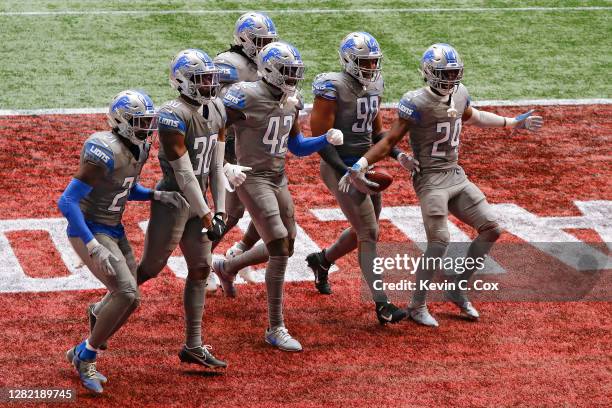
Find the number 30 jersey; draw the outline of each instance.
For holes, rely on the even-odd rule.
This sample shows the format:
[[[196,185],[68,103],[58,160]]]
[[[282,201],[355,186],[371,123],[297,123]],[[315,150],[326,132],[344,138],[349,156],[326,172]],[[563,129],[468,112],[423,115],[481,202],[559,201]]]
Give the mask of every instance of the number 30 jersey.
[[[341,73],[324,73],[317,75],[313,82],[312,89],[314,96],[336,101],[336,112],[334,124],[334,128],[341,130],[344,135],[344,144],[335,147],[342,159],[355,161],[360,157],[372,146],[372,124],[380,109],[380,103],[384,87],[382,76],[365,90],[359,82],[347,73]]]
[[[223,102],[226,107],[243,113],[246,118],[233,124],[236,136],[236,153],[238,164],[243,166],[252,167],[252,175],[275,176],[284,173],[287,148],[289,134],[299,111],[303,108],[302,95],[296,93],[297,103],[292,103],[288,101],[281,103],[280,99],[281,91],[260,80],[254,82],[241,82],[233,85],[224,96]]]
[[[97,183],[89,194],[79,203],[86,221],[109,226],[116,226],[120,224],[130,190],[138,181],[141,170],[148,157],[150,144],[146,143],[139,147],[134,145],[133,149],[137,154],[136,156],[124,143],[119,136],[109,131],[93,133],[86,141],[81,152],[80,158],[81,166],[85,163],[92,164],[103,168],[105,174],[102,180]]]
[[[220,100],[215,98],[207,104],[200,107],[189,104],[180,97],[166,103],[160,108],[158,122],[158,130],[176,131],[184,135],[184,142],[196,177],[204,193],[208,186],[208,176],[213,154],[216,146],[219,130],[225,127],[226,117],[224,108]],[[164,178],[157,185],[157,190],[170,191],[180,191],[172,168],[163,149],[163,145],[160,144],[159,159]]]

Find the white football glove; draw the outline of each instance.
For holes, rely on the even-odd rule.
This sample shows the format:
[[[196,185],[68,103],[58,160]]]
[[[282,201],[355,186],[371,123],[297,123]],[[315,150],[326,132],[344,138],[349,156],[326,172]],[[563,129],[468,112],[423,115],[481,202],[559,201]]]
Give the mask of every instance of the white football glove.
[[[116,273],[110,261],[118,262],[118,258],[113,255],[107,248],[102,245],[94,238],[92,241],[87,244],[88,252],[91,259],[93,263],[95,268],[101,273],[108,276],[115,276]]]
[[[326,140],[332,145],[342,145],[343,143],[343,133],[342,131],[337,129],[332,128],[327,131],[326,136]]]
[[[224,171],[225,175],[231,184],[235,187],[239,186],[246,180],[247,176],[245,173],[253,169],[250,167],[246,167],[238,165],[234,165],[227,162],[224,166]]]
[[[397,160],[400,165],[406,170],[412,174],[415,172],[420,172],[419,161],[411,156],[406,154],[402,152],[398,155]]]
[[[164,191],[154,191],[153,198],[154,200],[171,207],[179,209],[189,209],[189,204],[185,198],[178,192]]]
[[[376,183],[371,181],[366,178],[366,173],[368,169],[368,164],[366,159],[362,157],[355,163],[339,181],[339,190],[345,193],[349,192],[351,184],[359,191],[365,194],[373,194],[377,193],[371,188],[377,188],[380,186]]]
[[[540,116],[532,116],[535,110],[531,110],[515,117],[514,129],[526,129],[532,132],[536,132],[540,130],[543,125],[543,118]]]

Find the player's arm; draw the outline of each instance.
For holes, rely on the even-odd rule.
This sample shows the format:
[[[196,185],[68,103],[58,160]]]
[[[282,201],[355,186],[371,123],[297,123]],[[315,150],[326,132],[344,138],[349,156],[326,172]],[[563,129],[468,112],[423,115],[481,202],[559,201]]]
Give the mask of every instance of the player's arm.
[[[160,142],[163,148],[167,158],[172,168],[179,187],[187,199],[189,205],[202,220],[203,227],[207,229],[211,227],[212,215],[211,211],[206,203],[200,186],[195,176],[189,155],[184,142],[186,127],[183,121],[172,113],[162,111],[160,115],[158,133]]]
[[[389,155],[396,144],[400,142],[404,135],[409,131],[410,125],[409,121],[400,117],[401,118],[396,119],[389,131],[387,131],[385,136],[381,139],[373,146],[366,153],[358,162],[363,168],[365,168],[381,160]]]
[[[310,117],[310,126],[313,134],[321,134],[332,128],[335,122],[336,110],[336,100],[322,97],[317,95],[314,99],[314,102]],[[348,170],[348,168],[341,158],[337,150],[331,145],[329,144],[317,152],[322,159],[338,173],[343,174]]]
[[[528,111],[513,118],[501,116],[491,112],[483,111],[477,109],[469,105],[464,111],[462,116],[462,120],[464,123],[483,128],[492,128],[496,127],[501,128],[509,127],[515,129],[526,129],[535,132],[540,130],[543,124],[543,119],[541,116],[533,115],[534,110]]]
[[[420,168],[418,167],[419,163],[417,160],[408,154],[402,151],[396,146],[392,146],[388,156],[391,157],[398,161],[398,162],[403,168],[411,173],[414,171],[420,172]],[[379,112],[376,117],[373,124],[373,134],[372,138],[375,145],[386,137],[387,134],[388,133],[382,130],[382,118],[380,112]]]
[[[223,99],[226,115],[225,129],[226,129],[234,124],[247,119],[247,115],[242,110],[246,105],[246,95],[237,87],[229,87]],[[246,180],[247,176],[246,172],[250,171],[251,167],[246,167],[225,162],[223,166],[224,173],[228,180],[234,187],[238,187]]]
[[[89,141],[85,146],[85,160],[63,193],[58,202],[58,207],[68,221],[68,235],[80,238],[85,245],[95,267],[102,273],[112,276],[116,274],[110,261],[117,261],[116,257],[106,248],[97,241],[87,225],[79,204],[105,176],[107,171],[112,171],[114,163],[111,149],[106,149],[102,146],[95,146]],[[105,160],[98,156],[89,149],[93,146],[97,149],[103,149]]]

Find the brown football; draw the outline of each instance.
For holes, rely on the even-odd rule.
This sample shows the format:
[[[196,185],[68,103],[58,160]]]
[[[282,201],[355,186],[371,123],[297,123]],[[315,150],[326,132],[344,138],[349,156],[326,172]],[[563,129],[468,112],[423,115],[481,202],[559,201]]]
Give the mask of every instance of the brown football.
[[[367,179],[378,184],[380,186],[374,190],[380,192],[386,190],[390,186],[393,181],[393,177],[385,171],[381,169],[375,167],[367,171],[366,176]]]

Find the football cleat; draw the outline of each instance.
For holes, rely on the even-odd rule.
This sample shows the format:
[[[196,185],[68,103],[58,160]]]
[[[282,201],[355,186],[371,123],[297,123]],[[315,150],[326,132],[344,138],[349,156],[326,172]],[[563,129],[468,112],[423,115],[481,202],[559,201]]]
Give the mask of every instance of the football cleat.
[[[102,382],[103,383],[107,381],[106,377],[97,372],[96,367],[96,360],[91,361],[80,359],[75,350],[75,348],[72,348],[65,353],[67,358],[76,369],[82,384],[88,390],[98,394],[103,392]]]
[[[220,283],[218,276],[214,273],[209,273],[206,283],[206,292],[210,292],[213,293],[217,291],[219,287]]]
[[[445,293],[446,298],[458,307],[460,311],[461,316],[467,319],[472,320],[478,320],[480,316],[478,312],[468,299],[466,295],[460,290],[452,290]]]
[[[396,323],[402,320],[407,317],[407,311],[399,308],[393,304],[389,302],[376,302],[376,314],[380,324],[384,325],[388,323]]]
[[[95,304],[90,304],[87,309],[88,317],[89,318],[90,334],[93,332],[94,327],[96,323],[97,318],[93,311],[95,307]],[[100,345],[99,350],[105,350],[109,347],[108,346],[107,342],[104,342],[104,343]]]
[[[246,267],[239,270],[238,274],[245,282],[250,283],[257,283],[256,276],[254,269],[250,267]],[[239,247],[239,242],[235,242],[232,247],[227,250],[225,255],[227,259],[231,259],[245,252]]]
[[[428,309],[426,304],[424,304],[413,308],[410,308],[409,313],[410,318],[416,322],[423,325],[431,327],[438,327],[439,325],[437,321],[430,313]]]
[[[213,347],[209,345],[205,345],[193,348],[188,348],[184,345],[178,355],[181,362],[201,365],[210,368],[227,368],[227,363],[216,358],[212,354],[209,350]]]
[[[67,359],[69,363],[73,364],[73,361],[76,354],[76,346],[67,351],[66,356]],[[96,375],[100,382],[103,384],[107,383],[108,381],[107,377],[106,377],[102,374],[101,373],[96,371]]]
[[[315,278],[315,286],[321,294],[328,295],[332,293],[331,286],[328,278],[329,270],[332,264],[326,268],[323,264],[324,262],[324,252],[315,252],[308,255],[306,259],[309,268],[313,271]]]
[[[265,341],[269,344],[278,348],[284,351],[295,352],[302,351],[302,347],[298,340],[295,339],[289,334],[287,329],[283,326],[279,326],[274,329],[266,329],[265,336]]]
[[[222,289],[227,297],[236,298],[237,292],[234,282],[236,276],[234,275],[225,274],[223,265],[224,261],[224,257],[213,258],[213,263],[212,268],[215,273],[219,278],[221,285]]]

